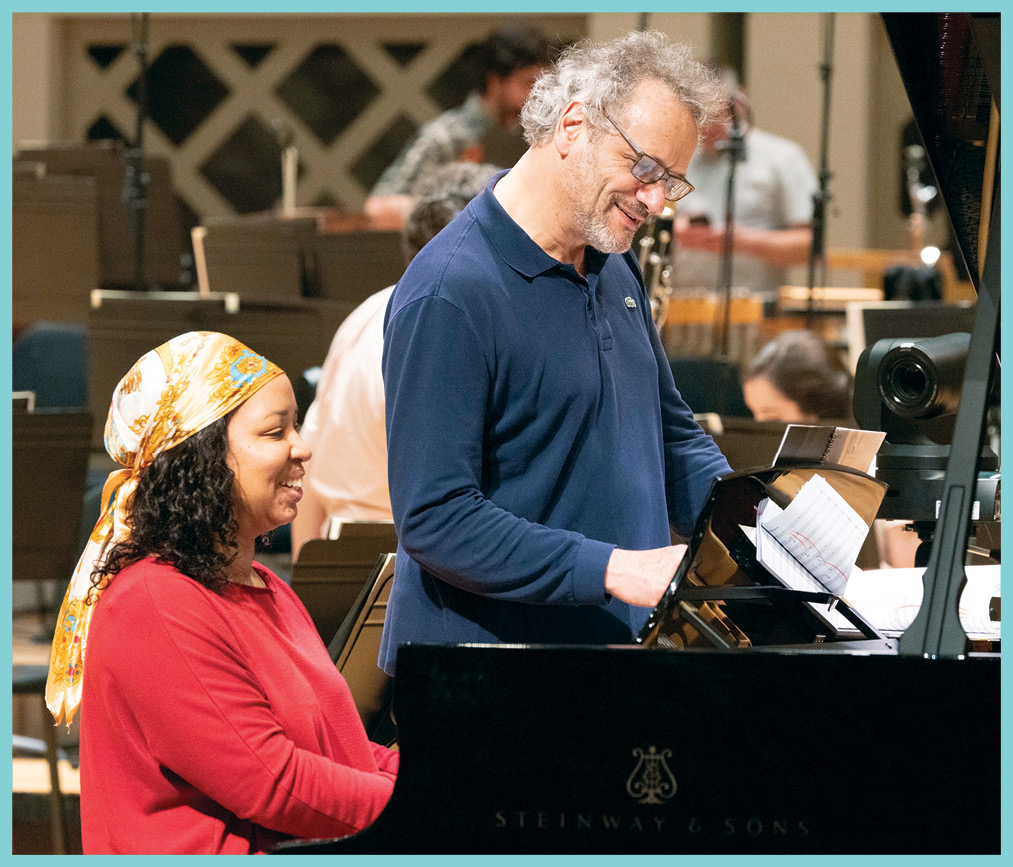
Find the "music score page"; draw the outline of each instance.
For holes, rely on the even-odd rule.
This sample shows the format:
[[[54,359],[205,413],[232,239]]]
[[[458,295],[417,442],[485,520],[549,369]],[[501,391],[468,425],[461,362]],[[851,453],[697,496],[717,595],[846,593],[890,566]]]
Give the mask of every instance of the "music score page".
[[[801,590],[826,590],[842,596],[869,528],[857,513],[825,479],[817,474],[804,484],[792,501],[783,510],[770,500],[764,500],[758,508],[756,542],[757,560],[790,587]]]

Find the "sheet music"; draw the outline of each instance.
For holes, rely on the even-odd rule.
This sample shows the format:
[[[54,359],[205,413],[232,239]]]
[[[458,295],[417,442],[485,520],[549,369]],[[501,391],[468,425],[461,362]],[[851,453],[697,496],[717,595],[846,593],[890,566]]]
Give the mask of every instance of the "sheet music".
[[[923,567],[913,568],[873,570],[853,569],[845,600],[881,632],[888,635],[900,635],[911,625],[920,608],[923,594]],[[964,567],[967,580],[958,604],[958,616],[965,633],[972,639],[1000,640],[1001,622],[989,619],[990,606],[992,598],[1000,598],[1000,565],[969,565]],[[839,613],[833,612],[830,617],[835,627],[845,630],[855,629]]]
[[[760,505],[757,518],[757,528],[740,527],[755,544],[757,560],[791,589],[818,592],[826,592],[826,588],[797,561],[761,524],[761,515],[779,515],[783,510],[770,500],[764,500]]]
[[[767,544],[764,534],[769,534],[797,564],[823,586],[818,588],[842,595],[869,528],[857,513],[825,479],[817,474],[804,484],[790,504],[783,511],[767,499],[763,502],[757,518],[758,536],[757,559],[784,581],[787,575],[797,581],[798,574],[794,567],[785,564]]]
[[[863,570],[854,565],[850,573],[845,601],[880,632],[889,637],[898,637],[911,625],[920,608],[923,592],[923,568],[908,568]],[[960,598],[957,615],[969,639],[1001,640],[1001,622],[990,620],[991,600],[1001,598],[1000,566],[996,565],[969,565],[964,567],[967,581]],[[765,543],[770,550],[764,553],[770,565],[764,563],[772,572],[776,569],[785,585],[798,590],[826,591],[814,578],[797,564],[773,538],[754,527],[740,525],[740,529],[757,548],[757,559],[762,563],[760,553]],[[845,633],[860,633],[840,612],[819,605],[819,612],[837,629]],[[780,511],[776,505],[771,503],[772,510]]]

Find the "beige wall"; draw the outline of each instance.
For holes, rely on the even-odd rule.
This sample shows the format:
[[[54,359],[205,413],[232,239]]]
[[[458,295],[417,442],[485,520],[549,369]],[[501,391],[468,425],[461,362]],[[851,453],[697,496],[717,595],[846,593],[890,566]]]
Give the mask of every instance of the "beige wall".
[[[815,170],[820,169],[824,90],[820,67],[824,60],[824,33],[827,14],[766,13],[749,15],[746,77],[757,125],[798,142],[806,151]],[[871,14],[834,14],[828,165],[832,173],[828,188],[831,197],[827,211],[826,245],[850,247],[865,245],[869,208],[868,160],[872,141],[869,106],[872,100],[871,61],[871,28],[877,21]]]
[[[60,78],[59,55],[55,41],[57,35],[56,16],[49,13],[14,13],[12,17],[12,109],[12,128],[15,147],[26,141],[50,140],[62,135],[59,106],[60,92],[58,83]]]
[[[655,13],[646,14],[647,27],[666,33],[673,38],[691,45],[698,58],[705,59],[709,53],[709,43],[711,35],[710,15],[703,13]],[[639,27],[642,20],[641,13],[600,13],[588,15],[588,36],[596,40],[604,40],[614,38]]]

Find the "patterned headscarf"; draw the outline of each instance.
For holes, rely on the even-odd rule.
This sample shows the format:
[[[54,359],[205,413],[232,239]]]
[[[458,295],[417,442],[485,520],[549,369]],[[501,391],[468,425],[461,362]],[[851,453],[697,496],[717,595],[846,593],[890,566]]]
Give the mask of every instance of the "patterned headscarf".
[[[137,361],[115,389],[105,427],[105,449],[124,469],[111,472],[103,488],[101,515],[76,566],[61,607],[54,636],[46,694],[47,704],[58,724],[63,716],[69,726],[80,704],[87,632],[102,587],[91,586],[92,571],[103,562],[110,545],[129,538],[128,516],[140,473],[156,457],[233,410],[283,371],[228,335],[211,332],[188,332],[150,351]]]

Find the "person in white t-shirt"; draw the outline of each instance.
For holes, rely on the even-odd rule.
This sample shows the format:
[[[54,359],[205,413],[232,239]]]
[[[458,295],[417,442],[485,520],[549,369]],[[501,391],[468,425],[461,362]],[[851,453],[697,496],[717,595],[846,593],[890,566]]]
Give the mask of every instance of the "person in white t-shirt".
[[[812,245],[813,194],[818,190],[818,179],[803,149],[794,142],[752,126],[749,104],[743,90],[726,75],[729,97],[744,135],[744,155],[736,164],[734,184],[732,285],[770,296],[785,282],[787,268],[808,262]],[[710,125],[701,132],[701,144],[691,161],[687,173],[695,188],[692,198],[674,219],[676,253],[673,278],[675,287],[719,289],[729,169],[728,143],[732,133],[731,118]]]
[[[296,520],[292,523],[292,554],[294,562],[305,540],[321,537],[331,517],[349,520],[392,520],[388,487],[384,399],[381,363],[383,348],[383,322],[388,301],[393,291],[393,285],[369,296],[342,322],[331,343],[317,386],[315,399],[307,411],[300,433],[315,453],[314,465],[303,481],[304,494]],[[497,169],[493,165],[462,162],[441,167],[420,180],[414,189],[418,200],[410,212],[401,234],[406,263],[483,189]]]

